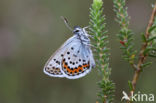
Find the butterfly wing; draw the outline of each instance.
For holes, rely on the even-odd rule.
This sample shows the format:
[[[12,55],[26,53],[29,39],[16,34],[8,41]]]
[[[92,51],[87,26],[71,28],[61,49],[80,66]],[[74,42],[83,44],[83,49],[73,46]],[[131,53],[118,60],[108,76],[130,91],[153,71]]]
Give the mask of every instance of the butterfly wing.
[[[70,45],[73,41],[75,37],[74,35],[73,37],[69,38],[55,53],[51,56],[45,65],[43,70],[45,74],[46,74],[53,77],[65,77],[64,74],[63,74],[61,69],[62,69],[61,63],[65,54],[67,51]]]
[[[69,47],[66,53],[63,57],[62,64],[62,70],[61,70],[64,75],[65,73],[65,77],[69,79],[76,79],[84,76],[90,72],[92,67],[96,66],[95,65],[94,59],[92,53],[92,52],[89,46],[83,45],[79,39],[75,39]]]

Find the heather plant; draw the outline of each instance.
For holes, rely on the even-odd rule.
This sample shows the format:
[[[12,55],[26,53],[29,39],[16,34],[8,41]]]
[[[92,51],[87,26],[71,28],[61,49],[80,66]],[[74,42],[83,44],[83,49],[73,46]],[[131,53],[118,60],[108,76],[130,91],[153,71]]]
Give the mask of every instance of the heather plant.
[[[123,59],[128,62],[133,69],[134,73],[134,74],[131,81],[127,80],[128,82],[129,90],[130,88],[129,98],[131,98],[132,93],[134,93],[136,88],[137,82],[141,74],[142,70],[152,64],[151,60],[150,62],[145,59],[149,57],[155,58],[156,56],[156,3],[153,7],[153,11],[152,13],[145,33],[141,34],[142,41],[141,44],[140,49],[136,50],[135,48],[134,41],[135,39],[133,35],[136,34],[129,27],[130,18],[127,12],[126,1],[127,0],[113,0],[114,6],[114,11],[116,14],[116,20],[120,27],[119,33],[116,33],[117,35],[118,40],[121,45],[122,55]],[[91,35],[93,36],[93,40],[92,44],[94,47],[94,53],[96,61],[96,68],[98,69],[101,80],[98,82],[99,90],[97,94],[98,96],[97,103],[112,103],[114,98],[115,86],[115,85],[112,80],[110,80],[111,71],[111,67],[109,61],[110,52],[109,50],[108,43],[111,43],[108,41],[109,35],[108,37],[109,33],[106,27],[105,16],[103,13],[104,8],[103,7],[103,1],[101,0],[93,0],[93,2],[90,9],[90,20],[89,24],[90,26],[89,30]],[[126,101],[128,103],[132,103],[131,99]]]

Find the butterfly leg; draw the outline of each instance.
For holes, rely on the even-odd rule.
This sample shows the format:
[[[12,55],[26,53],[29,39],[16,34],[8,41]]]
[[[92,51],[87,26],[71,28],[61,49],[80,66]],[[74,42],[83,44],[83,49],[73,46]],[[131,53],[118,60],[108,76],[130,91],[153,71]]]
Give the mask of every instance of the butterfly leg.
[[[84,30],[89,28],[91,26],[87,26],[82,28],[84,29]]]
[[[93,45],[89,43],[88,45],[88,43],[84,43],[85,45],[91,47],[96,48],[98,48]]]

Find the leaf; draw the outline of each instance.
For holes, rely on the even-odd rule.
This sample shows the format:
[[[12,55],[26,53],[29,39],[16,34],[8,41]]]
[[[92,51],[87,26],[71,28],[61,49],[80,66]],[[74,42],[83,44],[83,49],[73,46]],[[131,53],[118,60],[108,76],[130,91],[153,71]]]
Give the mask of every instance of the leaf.
[[[144,52],[144,55],[147,55],[148,53],[148,56],[155,57],[156,55],[156,48],[148,47],[150,48],[146,48]]]
[[[148,54],[148,52],[152,49],[150,48],[146,48],[144,51],[144,55]]]
[[[156,25],[152,26],[148,31],[150,34],[155,28],[156,30]]]
[[[156,57],[156,48],[154,48],[151,50],[150,51],[148,55],[150,57]]]
[[[147,55],[150,57],[154,57],[155,59],[156,55],[151,54]]]
[[[156,40],[156,36],[150,38],[146,41],[148,42],[153,41],[155,38]]]
[[[146,38],[144,34],[142,34],[142,38],[143,42],[147,42]]]
[[[141,68],[144,68],[152,64],[152,62],[148,62],[143,64],[142,63]]]
[[[131,81],[128,81],[128,83],[130,91],[134,90],[133,89],[133,86]]]

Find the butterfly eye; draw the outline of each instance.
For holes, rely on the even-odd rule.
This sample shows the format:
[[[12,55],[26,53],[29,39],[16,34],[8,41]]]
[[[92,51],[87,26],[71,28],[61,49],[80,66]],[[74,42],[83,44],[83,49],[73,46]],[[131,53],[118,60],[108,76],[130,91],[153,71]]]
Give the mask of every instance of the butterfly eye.
[[[79,31],[80,30],[75,30],[75,33],[78,33]]]

